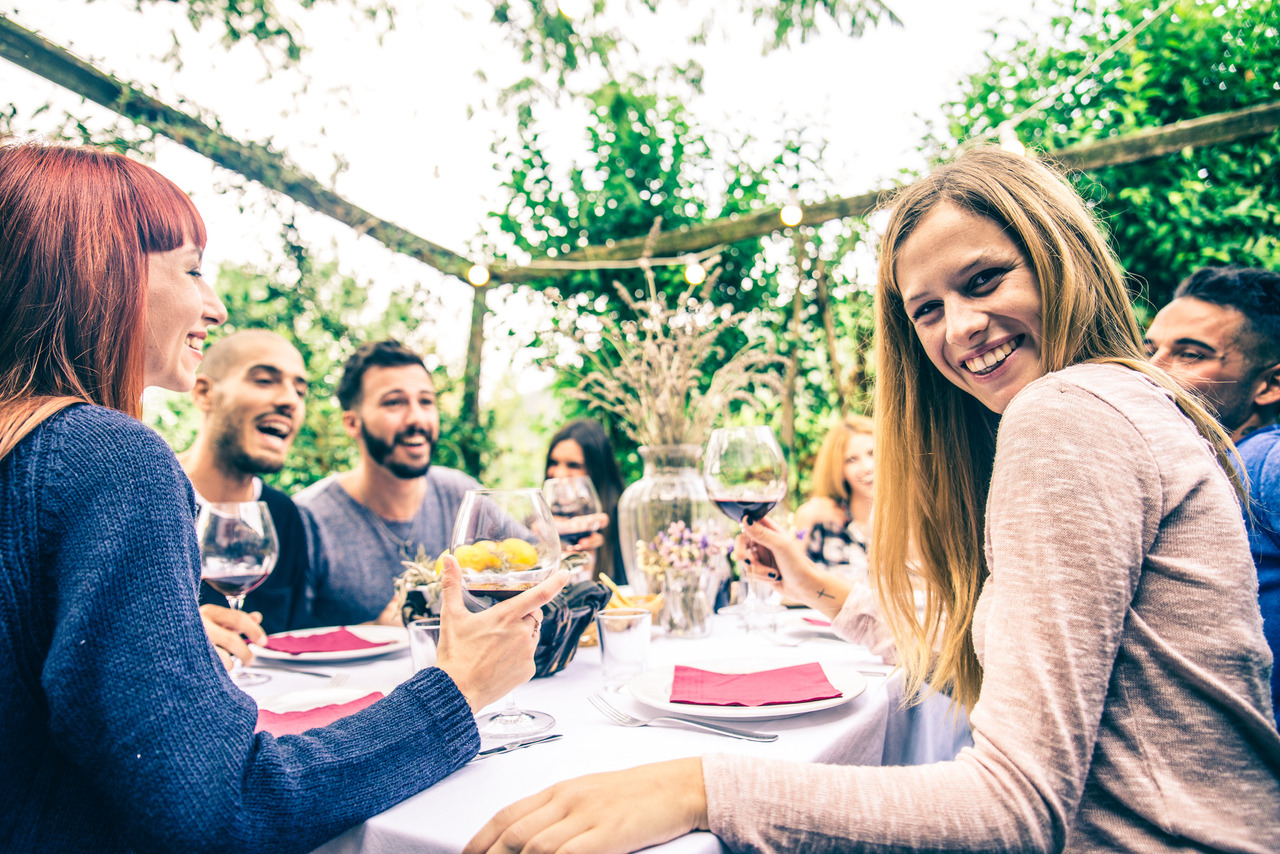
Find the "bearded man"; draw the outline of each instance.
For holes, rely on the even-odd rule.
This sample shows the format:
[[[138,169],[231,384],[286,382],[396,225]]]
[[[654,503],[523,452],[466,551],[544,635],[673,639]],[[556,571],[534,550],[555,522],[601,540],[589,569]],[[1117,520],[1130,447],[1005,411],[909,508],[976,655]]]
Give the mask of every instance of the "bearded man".
[[[390,340],[364,344],[347,361],[337,391],[344,431],[358,445],[359,463],[348,472],[332,475],[304,490],[295,497],[306,524],[311,558],[312,620],[318,625],[340,625],[374,621],[398,625],[401,619],[394,606],[394,578],[404,571],[402,561],[415,558],[421,551],[433,559],[447,548],[464,493],[481,485],[463,472],[432,465],[432,453],[439,439],[440,423],[434,384],[421,357],[398,342]]]
[[[221,652],[234,654],[247,662],[251,657],[241,635],[261,643],[263,632],[280,632],[308,625],[306,588],[308,559],[305,531],[297,508],[286,494],[263,483],[259,475],[279,472],[303,421],[308,382],[302,356],[287,340],[273,332],[255,329],[238,332],[221,339],[206,350],[191,395],[203,421],[194,443],[178,457],[201,502],[265,501],[279,539],[279,559],[265,582],[246,596],[244,618],[224,607],[227,598],[202,583],[200,600],[210,638]],[[260,614],[261,628],[251,621]]]

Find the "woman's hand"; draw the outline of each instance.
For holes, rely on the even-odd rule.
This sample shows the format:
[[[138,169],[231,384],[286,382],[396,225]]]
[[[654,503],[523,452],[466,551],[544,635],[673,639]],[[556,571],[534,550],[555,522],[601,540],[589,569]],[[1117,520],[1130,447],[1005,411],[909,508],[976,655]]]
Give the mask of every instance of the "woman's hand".
[[[463,849],[463,854],[504,854],[508,852],[547,852],[571,850],[577,854],[621,854],[656,845],[697,829],[708,829],[707,806],[700,759],[691,758],[646,765],[622,771],[591,775],[562,782],[507,807],[492,818]]]
[[[750,578],[779,590],[784,598],[799,602],[820,611],[829,617],[834,617],[844,604],[850,589],[850,583],[813,563],[805,554],[803,543],[790,533],[779,530],[768,518],[752,523],[744,521],[741,534],[736,538],[734,552],[744,564]]]
[[[237,657],[246,665],[251,663],[253,656],[245,640],[261,645],[266,642],[266,635],[259,624],[263,616],[258,612],[248,613],[222,606],[207,604],[200,607],[201,618],[207,633],[226,669],[231,670]]]
[[[534,654],[539,639],[540,611],[567,583],[568,573],[559,571],[533,588],[478,613],[469,612],[464,603],[461,574],[456,560],[449,554],[443,560],[441,603],[441,626],[436,666],[449,675],[475,712],[500,699],[531,678],[535,674]]]

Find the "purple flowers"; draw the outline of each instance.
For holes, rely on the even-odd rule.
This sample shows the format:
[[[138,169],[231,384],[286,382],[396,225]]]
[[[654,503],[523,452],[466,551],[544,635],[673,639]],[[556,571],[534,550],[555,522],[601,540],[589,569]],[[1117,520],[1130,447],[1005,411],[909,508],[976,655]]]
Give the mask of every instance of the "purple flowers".
[[[669,570],[690,570],[706,568],[712,559],[729,554],[731,547],[731,539],[722,534],[718,528],[700,524],[690,528],[682,519],[671,523],[666,530],[658,533],[651,543],[637,542],[637,554],[642,569],[650,576],[660,576]]]

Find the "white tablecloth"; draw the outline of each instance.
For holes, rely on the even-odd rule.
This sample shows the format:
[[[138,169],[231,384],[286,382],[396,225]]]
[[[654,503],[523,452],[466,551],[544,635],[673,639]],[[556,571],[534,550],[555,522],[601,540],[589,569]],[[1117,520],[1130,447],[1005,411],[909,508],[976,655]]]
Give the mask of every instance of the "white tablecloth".
[[[967,727],[939,697],[907,710],[900,709],[898,678],[869,675],[865,693],[842,706],[791,718],[734,723],[730,725],[781,734],[774,744],[758,744],[683,728],[624,728],[608,721],[586,701],[587,696],[601,691],[599,648],[583,648],[562,673],[521,686],[515,694],[518,705],[551,713],[563,739],[471,763],[441,782],[327,843],[316,854],[380,854],[457,852],[498,809],[563,779],[661,760],[714,753],[728,753],[842,764],[918,764],[948,759],[969,742]],[[695,640],[669,639],[656,634],[649,655],[650,666],[741,658],[763,666],[818,661],[859,661],[874,670],[878,660],[865,649],[810,631],[782,632],[782,639],[805,638],[798,646],[785,646],[766,636],[746,634],[735,617],[715,617],[710,637]],[[388,691],[412,674],[408,653],[404,652],[364,662],[308,668],[349,674],[345,687]],[[323,688],[323,679],[272,670],[273,680],[250,691],[261,702],[296,691]],[[695,833],[653,849],[668,854],[711,854],[724,849],[710,833]],[[609,696],[618,707],[642,717],[657,714],[624,694]]]

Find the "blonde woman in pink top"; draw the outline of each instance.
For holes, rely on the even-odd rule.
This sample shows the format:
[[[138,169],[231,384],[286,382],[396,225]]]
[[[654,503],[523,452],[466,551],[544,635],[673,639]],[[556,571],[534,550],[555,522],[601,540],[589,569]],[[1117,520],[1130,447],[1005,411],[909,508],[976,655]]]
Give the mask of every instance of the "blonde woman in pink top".
[[[1270,715],[1271,655],[1263,638],[1254,571],[1227,454],[1229,440],[1199,403],[1146,361],[1121,270],[1088,209],[1061,176],[1035,159],[986,148],[969,152],[897,195],[881,246],[877,306],[877,469],[871,560],[872,583],[906,671],[908,697],[943,690],[968,709],[975,744],[948,762],[916,767],[845,767],[711,755],[568,781],[506,808],[478,833],[466,851],[629,852],[699,828],[712,830],[734,851],[1205,851],[1280,852],[1280,739]],[[799,600],[825,608],[841,631],[854,602],[803,556],[800,544],[762,522],[748,527],[742,546],[753,551],[753,570]],[[926,605],[919,617],[912,597],[915,577],[925,583]]]

